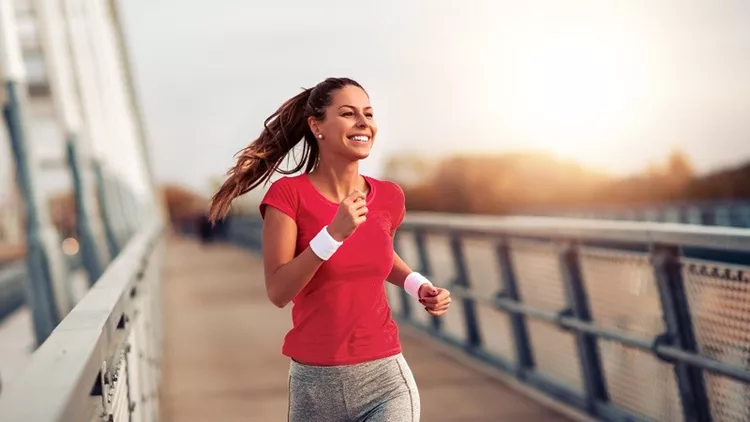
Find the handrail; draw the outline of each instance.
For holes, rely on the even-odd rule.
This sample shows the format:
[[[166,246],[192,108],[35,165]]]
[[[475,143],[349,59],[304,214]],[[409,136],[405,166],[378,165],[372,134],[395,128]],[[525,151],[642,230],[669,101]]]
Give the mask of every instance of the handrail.
[[[404,291],[388,284],[391,308],[402,323],[411,325],[502,371],[521,384],[543,393],[575,410],[604,421],[684,420],[692,422],[718,420],[750,420],[750,397],[746,393],[750,380],[750,342],[747,338],[750,292],[745,287],[750,281],[750,229],[711,226],[549,217],[466,215],[408,212],[396,236],[395,247],[406,263],[451,290],[455,298],[452,311],[439,319],[428,317]],[[228,227],[227,238],[254,249],[259,249],[260,218],[237,215]]]
[[[662,202],[654,202],[634,204],[602,204],[586,206],[578,206],[542,207],[522,209],[519,213],[524,215],[573,217],[578,216],[595,219],[636,220],[643,221],[655,221],[696,224],[713,226],[750,227],[750,201],[743,199],[717,199],[715,200],[682,200]]]
[[[131,333],[136,299],[140,299],[139,290],[147,280],[148,267],[154,264],[150,259],[161,237],[162,223],[154,221],[143,228],[135,235],[90,290],[61,322],[42,345],[35,351],[27,368],[0,397],[0,421],[32,421],[39,422],[91,420],[92,416],[109,413],[107,392],[128,387],[117,384],[117,379],[123,368],[118,366],[127,350],[127,339]]]
[[[662,223],[580,219],[561,217],[542,217],[512,216],[504,217],[481,215],[464,215],[433,213],[408,213],[404,220],[404,228],[420,228],[433,231],[454,232],[476,235],[509,235],[564,239],[595,240],[605,239],[609,241],[648,244],[679,244],[684,246],[707,247],[728,250],[750,251],[750,229],[740,228]]]

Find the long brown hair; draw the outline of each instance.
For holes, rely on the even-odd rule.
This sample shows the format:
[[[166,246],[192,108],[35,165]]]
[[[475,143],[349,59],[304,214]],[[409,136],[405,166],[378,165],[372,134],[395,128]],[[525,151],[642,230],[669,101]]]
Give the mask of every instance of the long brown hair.
[[[309,88],[288,100],[264,121],[264,128],[259,137],[236,154],[237,160],[235,166],[229,169],[225,182],[212,197],[209,212],[209,220],[214,223],[226,216],[233,200],[269,180],[275,172],[288,175],[298,172],[304,167],[306,173],[312,172],[319,160],[319,147],[317,141],[308,124],[308,117],[314,117],[320,121],[324,119],[326,109],[331,103],[334,92],[348,85],[354,85],[364,90],[360,84],[350,78],[327,78],[313,88]],[[286,170],[278,168],[287,155],[303,138],[305,142],[301,158],[292,169]]]

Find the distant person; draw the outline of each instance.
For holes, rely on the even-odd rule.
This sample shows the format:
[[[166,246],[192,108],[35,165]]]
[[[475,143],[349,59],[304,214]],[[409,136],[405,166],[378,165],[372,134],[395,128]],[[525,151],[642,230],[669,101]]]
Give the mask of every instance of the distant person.
[[[212,243],[215,233],[215,229],[209,220],[208,216],[204,214],[197,215],[197,223],[199,235],[202,243]]]
[[[359,161],[369,157],[377,131],[368,94],[357,82],[346,78],[329,78],[291,98],[267,119],[261,135],[240,153],[236,165],[213,198],[209,214],[212,223],[226,216],[232,200],[258,186],[276,171],[287,175],[271,184],[259,207],[263,220],[262,245],[267,295],[277,307],[282,308],[293,301],[293,327],[285,338],[281,353],[291,358],[289,377],[289,421],[319,421],[414,422],[420,419],[420,398],[413,375],[402,354],[398,327],[392,318],[386,295],[385,281],[403,288],[432,315],[440,316],[448,310],[451,300],[448,290],[435,287],[424,276],[412,271],[393,250],[394,234],[405,216],[405,195],[397,184],[359,174]],[[304,150],[300,163],[288,172],[278,168],[283,159],[302,139]]]

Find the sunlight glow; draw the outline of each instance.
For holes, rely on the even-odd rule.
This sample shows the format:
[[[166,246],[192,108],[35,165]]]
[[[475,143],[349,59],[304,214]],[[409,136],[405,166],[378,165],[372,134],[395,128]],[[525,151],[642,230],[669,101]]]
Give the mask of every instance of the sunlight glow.
[[[510,130],[529,147],[546,151],[563,157],[586,159],[612,153],[607,147],[612,139],[625,137],[639,116],[639,109],[644,102],[647,82],[644,59],[635,54],[635,49],[624,44],[591,36],[568,35],[548,38],[540,42],[519,43],[524,47],[516,50],[512,60],[504,65],[508,67],[503,95],[511,95],[511,105],[507,117]]]

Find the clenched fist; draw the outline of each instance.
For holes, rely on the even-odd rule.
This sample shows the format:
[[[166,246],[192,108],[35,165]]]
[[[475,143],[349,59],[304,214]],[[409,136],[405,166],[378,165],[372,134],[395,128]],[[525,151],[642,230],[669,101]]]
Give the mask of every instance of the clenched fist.
[[[431,286],[427,284],[423,284],[418,291],[419,301],[425,308],[427,312],[434,316],[440,316],[447,312],[452,301],[450,292],[446,289]]]
[[[366,221],[366,215],[368,211],[366,205],[365,194],[359,190],[355,190],[342,200],[339,206],[336,214],[331,222],[328,226],[328,232],[334,239],[340,242],[349,237],[359,225]]]

